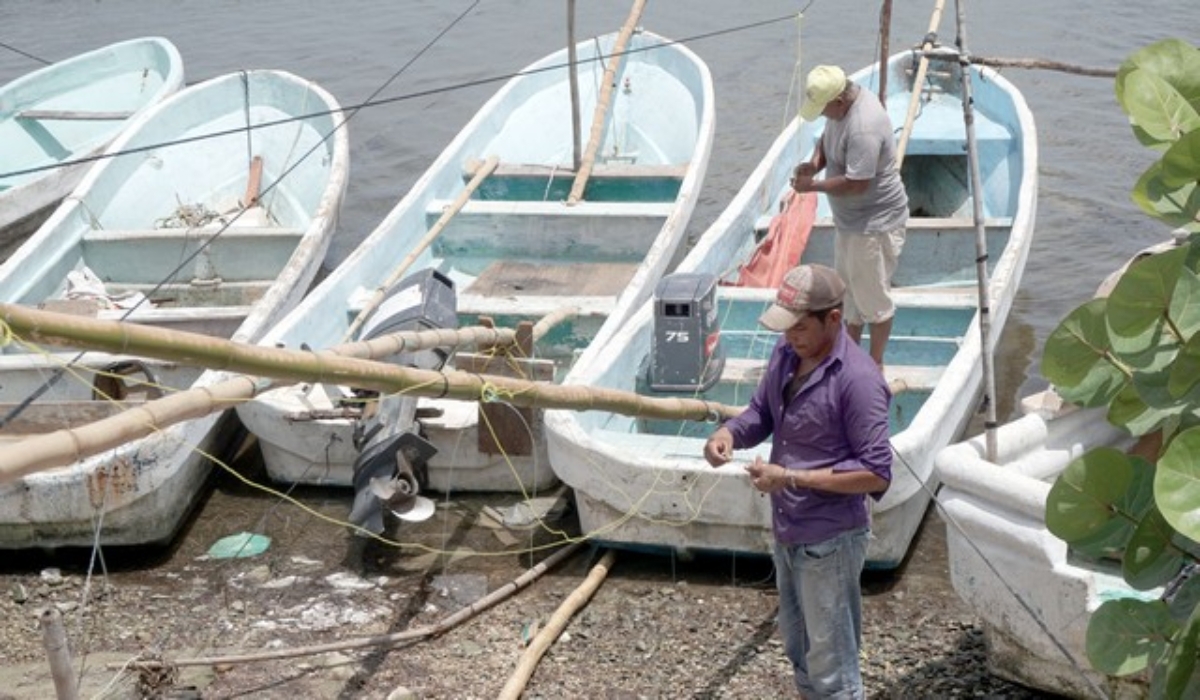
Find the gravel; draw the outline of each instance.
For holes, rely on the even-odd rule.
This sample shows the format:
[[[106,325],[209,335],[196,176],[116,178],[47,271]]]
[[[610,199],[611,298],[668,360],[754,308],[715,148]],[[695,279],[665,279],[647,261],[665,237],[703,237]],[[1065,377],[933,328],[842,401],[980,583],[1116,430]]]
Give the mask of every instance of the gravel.
[[[158,552],[106,550],[102,563],[82,553],[8,555],[0,579],[0,699],[54,697],[39,621],[45,609],[57,610],[65,623],[77,674],[83,665],[81,697],[253,698],[495,698],[510,679],[527,644],[600,559],[601,550],[587,545],[525,589],[440,635],[387,648],[331,649],[295,658],[247,663],[211,663],[140,674],[115,670],[138,657],[177,661],[228,653],[259,653],[394,633],[434,625],[481,596],[513,580],[577,528],[569,512],[551,528],[511,532],[479,514],[484,505],[503,507],[511,498],[444,501],[431,521],[392,532],[411,546],[399,549],[356,538],[312,514],[340,517],[348,506],[348,493],[315,491],[298,495],[310,512],[220,482],[173,549]],[[743,557],[622,553],[597,591],[538,663],[522,698],[796,698],[774,623],[776,600],[768,560]],[[932,514],[903,570],[865,575],[863,672],[871,698],[1050,698],[992,676],[987,670],[987,648],[981,628],[947,583],[943,522]],[[205,553],[216,540],[243,530],[270,535],[270,549],[256,557],[216,559]]]

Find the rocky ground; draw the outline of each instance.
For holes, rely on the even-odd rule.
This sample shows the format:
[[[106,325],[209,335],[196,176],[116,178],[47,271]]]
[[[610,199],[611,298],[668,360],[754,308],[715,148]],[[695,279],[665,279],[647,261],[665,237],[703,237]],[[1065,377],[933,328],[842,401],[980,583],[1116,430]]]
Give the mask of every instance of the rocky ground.
[[[546,528],[506,527],[487,514],[512,515],[513,497],[444,501],[431,521],[392,532],[411,546],[400,549],[347,536],[343,529],[321,518],[344,516],[349,497],[343,491],[293,493],[309,511],[218,478],[217,486],[171,551],[106,552],[102,562],[82,553],[8,556],[0,571],[0,699],[54,697],[39,621],[46,609],[60,611],[83,682],[81,697],[252,698],[495,698],[510,679],[527,644],[586,577],[603,553],[587,545],[525,589],[442,634],[385,648],[334,648],[337,642],[426,628],[512,580],[560,546],[555,543],[576,530],[570,509]],[[684,557],[619,552],[607,578],[537,665],[523,698],[795,698],[773,620],[776,604],[769,562],[741,557]],[[865,576],[864,671],[871,698],[1047,698],[992,676],[986,668],[987,649],[979,625],[948,586],[943,523],[932,513],[902,571]],[[220,538],[243,531],[270,535],[270,547],[253,558],[216,558],[206,552]],[[287,651],[313,645],[327,645],[318,653],[267,661],[204,661],[205,657]],[[137,657],[197,664],[138,674],[119,670]]]

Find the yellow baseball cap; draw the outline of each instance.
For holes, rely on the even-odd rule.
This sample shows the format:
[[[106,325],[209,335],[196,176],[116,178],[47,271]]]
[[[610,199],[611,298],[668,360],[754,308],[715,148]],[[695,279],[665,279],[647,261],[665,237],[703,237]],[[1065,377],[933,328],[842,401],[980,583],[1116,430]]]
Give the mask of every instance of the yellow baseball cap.
[[[804,100],[799,113],[802,120],[812,121],[821,115],[827,104],[836,98],[845,88],[847,84],[847,79],[843,70],[837,66],[825,65],[818,65],[807,75]]]

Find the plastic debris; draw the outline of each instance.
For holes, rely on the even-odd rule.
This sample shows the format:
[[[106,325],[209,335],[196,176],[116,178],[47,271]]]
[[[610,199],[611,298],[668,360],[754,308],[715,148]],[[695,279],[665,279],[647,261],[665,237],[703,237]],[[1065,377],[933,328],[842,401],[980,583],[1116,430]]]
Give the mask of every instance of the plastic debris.
[[[271,541],[269,537],[250,533],[243,532],[220,539],[208,549],[208,555],[216,559],[235,558],[245,558],[255,556],[267,550]]]

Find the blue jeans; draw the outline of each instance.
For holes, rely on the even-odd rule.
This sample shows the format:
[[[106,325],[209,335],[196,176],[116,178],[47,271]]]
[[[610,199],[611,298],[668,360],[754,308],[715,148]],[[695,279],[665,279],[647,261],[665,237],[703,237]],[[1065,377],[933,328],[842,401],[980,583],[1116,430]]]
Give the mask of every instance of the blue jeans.
[[[793,666],[796,686],[806,700],[821,698],[862,700],[864,694],[859,666],[859,654],[861,639],[861,597],[860,576],[864,566],[868,534],[867,528],[842,533],[820,543],[805,545],[787,545],[776,543],[774,553],[777,586],[780,598],[779,624],[787,655]]]

